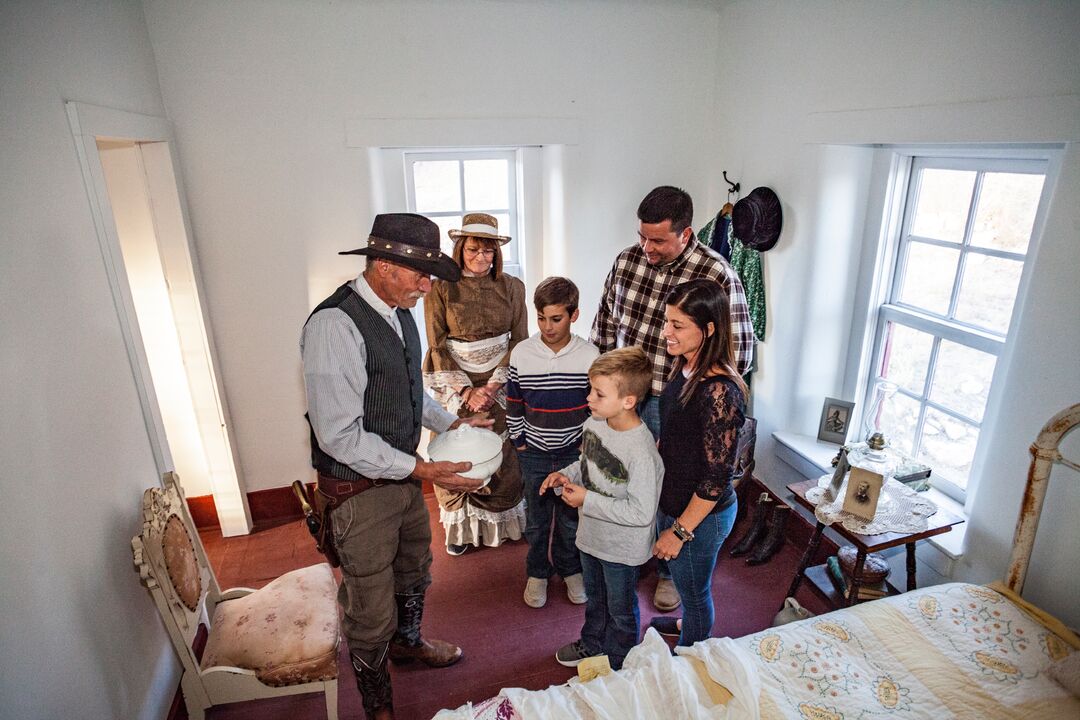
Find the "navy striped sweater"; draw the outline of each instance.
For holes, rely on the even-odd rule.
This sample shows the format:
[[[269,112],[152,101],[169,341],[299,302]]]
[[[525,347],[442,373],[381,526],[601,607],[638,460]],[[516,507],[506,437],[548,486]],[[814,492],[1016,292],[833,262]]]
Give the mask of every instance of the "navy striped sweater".
[[[571,335],[569,343],[556,354],[536,334],[517,345],[511,353],[506,391],[507,395],[507,422],[510,438],[516,447],[545,452],[576,449],[580,440],[583,422],[590,416],[586,400],[590,390],[588,369],[600,353],[595,346],[576,335]]]

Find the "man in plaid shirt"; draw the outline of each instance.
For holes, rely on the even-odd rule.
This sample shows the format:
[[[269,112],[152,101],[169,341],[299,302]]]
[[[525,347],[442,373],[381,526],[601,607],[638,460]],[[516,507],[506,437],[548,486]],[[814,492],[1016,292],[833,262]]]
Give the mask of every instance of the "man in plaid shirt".
[[[702,277],[715,280],[728,294],[731,314],[731,334],[738,373],[745,374],[750,367],[753,356],[754,335],[742,284],[734,270],[720,255],[696,241],[691,226],[693,215],[693,201],[685,191],[670,186],[654,188],[642,201],[637,212],[639,222],[638,243],[621,251],[606,279],[599,307],[591,331],[590,340],[603,353],[619,347],[640,346],[653,362],[652,395],[640,409],[640,415],[655,437],[659,436],[659,396],[667,382],[674,360],[667,352],[661,334],[664,323],[665,298],[674,287],[689,280]],[[661,561],[654,603],[662,611],[674,610],[680,603],[665,563]]]

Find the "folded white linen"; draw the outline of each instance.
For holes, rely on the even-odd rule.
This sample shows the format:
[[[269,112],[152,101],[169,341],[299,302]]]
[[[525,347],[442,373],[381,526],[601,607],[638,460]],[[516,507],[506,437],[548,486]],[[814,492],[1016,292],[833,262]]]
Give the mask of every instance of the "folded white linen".
[[[514,688],[504,689],[501,694],[510,700],[522,720],[626,720],[630,718],[678,717],[687,720],[722,720],[747,717],[758,718],[756,703],[759,688],[746,652],[727,639],[709,641],[713,645],[697,650],[690,648],[680,649],[680,654],[693,655],[704,663],[711,678],[727,687],[734,697],[727,705],[713,705],[708,693],[689,661],[672,656],[667,643],[650,627],[641,643],[629,652],[621,671],[583,683],[573,679],[569,684],[536,691]]]

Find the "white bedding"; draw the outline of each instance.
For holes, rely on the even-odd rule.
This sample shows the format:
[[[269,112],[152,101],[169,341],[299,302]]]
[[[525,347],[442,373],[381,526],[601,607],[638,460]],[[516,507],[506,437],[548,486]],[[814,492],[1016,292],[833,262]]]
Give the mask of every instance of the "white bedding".
[[[735,639],[717,637],[678,651],[682,657],[672,657],[665,642],[652,630],[627,657],[622,671],[584,683],[573,682],[539,691],[507,689],[490,702],[439,713],[437,720],[533,720],[681,718],[692,720],[735,718],[804,718],[816,720],[872,720],[876,718],[1080,718],[1080,702],[1047,675],[1049,664],[1076,651],[1069,640],[1054,633],[1004,596],[985,587],[956,583],[918,590]],[[703,663],[709,678],[733,694],[726,704],[714,704],[709,688],[686,657],[695,657]]]

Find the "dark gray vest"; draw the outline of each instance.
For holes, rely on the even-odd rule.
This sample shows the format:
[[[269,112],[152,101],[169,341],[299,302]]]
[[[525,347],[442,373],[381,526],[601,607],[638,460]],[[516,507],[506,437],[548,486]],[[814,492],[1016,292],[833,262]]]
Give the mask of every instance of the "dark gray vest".
[[[404,453],[414,454],[420,440],[423,403],[420,339],[411,313],[400,308],[395,310],[404,335],[404,346],[391,326],[346,283],[314,310],[312,314],[327,308],[339,308],[352,319],[365,341],[367,386],[364,397],[363,430],[378,435],[391,446]],[[349,481],[357,480],[362,476],[346,465],[340,463],[321,449],[312,429],[311,434],[312,465],[318,472]]]

